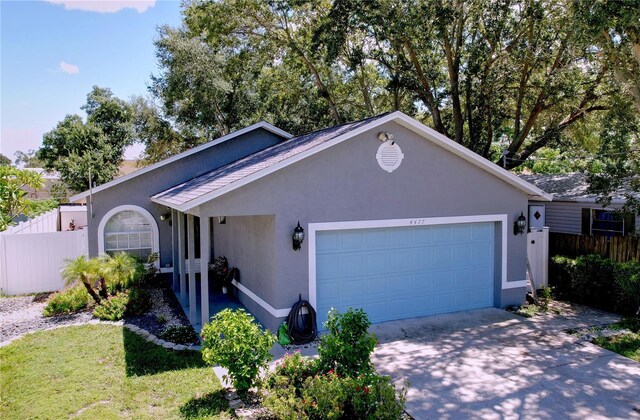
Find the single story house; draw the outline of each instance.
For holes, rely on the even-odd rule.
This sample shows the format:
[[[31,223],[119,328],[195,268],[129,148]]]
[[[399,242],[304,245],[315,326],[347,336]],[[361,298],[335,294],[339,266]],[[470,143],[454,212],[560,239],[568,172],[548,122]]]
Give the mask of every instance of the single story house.
[[[522,179],[534,185],[553,196],[551,202],[530,201],[529,212],[530,227],[548,227],[550,232],[604,236],[621,236],[636,233],[640,227],[640,219],[631,213],[620,212],[626,201],[626,196],[631,193],[630,189],[622,187],[613,193],[611,203],[605,206],[597,202],[597,195],[588,191],[589,186],[586,174],[577,172],[565,174],[542,174],[520,175]]]
[[[301,295],[317,310],[319,326],[330,308],[362,307],[375,322],[486,307],[501,307],[525,301],[527,236],[515,232],[514,225],[531,200],[550,201],[549,194],[400,112],[392,112],[295,137],[263,121],[72,197],[87,202],[90,255],[125,250],[141,257],[158,251],[162,272],[171,273],[180,297],[189,305],[189,316],[196,328],[209,319],[209,277],[206,263],[223,254],[241,272],[240,281],[233,281],[241,303],[266,327],[275,330]],[[303,228],[305,240],[296,247],[291,236]]]

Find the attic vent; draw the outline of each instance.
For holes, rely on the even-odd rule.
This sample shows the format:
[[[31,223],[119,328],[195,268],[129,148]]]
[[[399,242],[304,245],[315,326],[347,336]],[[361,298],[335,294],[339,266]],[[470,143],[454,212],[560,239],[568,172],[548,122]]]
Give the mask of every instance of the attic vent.
[[[401,150],[399,146],[395,142],[391,141],[384,141],[380,146],[377,151],[376,158],[378,163],[382,169],[390,173],[397,169],[400,165],[404,157],[404,155]]]

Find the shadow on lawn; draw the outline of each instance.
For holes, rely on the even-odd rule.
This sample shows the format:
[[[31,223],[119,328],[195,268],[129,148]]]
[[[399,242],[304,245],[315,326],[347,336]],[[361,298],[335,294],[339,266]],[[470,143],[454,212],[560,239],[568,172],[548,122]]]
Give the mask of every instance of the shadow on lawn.
[[[125,328],[123,328],[123,339],[125,355],[126,372],[127,376],[137,376],[158,374],[163,372],[195,368],[201,368],[206,366],[202,359],[201,353],[193,351],[180,351],[168,350],[162,347],[147,341],[141,337]]]
[[[218,415],[225,412],[230,414],[229,404],[225,397],[225,390],[222,389],[215,392],[197,396],[189,401],[180,408],[180,413],[183,418],[188,419],[195,419]]]

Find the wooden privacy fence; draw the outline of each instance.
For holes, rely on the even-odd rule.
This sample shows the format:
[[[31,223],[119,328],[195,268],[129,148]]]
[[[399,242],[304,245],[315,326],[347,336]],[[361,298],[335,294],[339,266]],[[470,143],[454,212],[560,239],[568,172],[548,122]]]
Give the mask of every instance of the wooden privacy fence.
[[[636,261],[640,261],[640,238],[633,236],[617,236],[609,238],[602,236],[595,236],[555,233],[550,233],[549,250],[549,256],[562,255],[570,257],[576,257],[580,255],[597,254],[618,262]]]

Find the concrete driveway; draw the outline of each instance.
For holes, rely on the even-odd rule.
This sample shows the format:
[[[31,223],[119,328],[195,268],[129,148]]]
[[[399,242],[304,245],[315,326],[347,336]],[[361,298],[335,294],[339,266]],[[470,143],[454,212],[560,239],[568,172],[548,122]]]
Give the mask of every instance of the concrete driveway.
[[[616,319],[605,313],[578,307],[571,308],[562,315],[546,315],[533,321],[493,308],[379,324],[372,327],[381,343],[374,352],[373,360],[379,372],[391,376],[398,385],[406,378],[409,382],[406,411],[416,419],[446,418],[547,418],[551,419],[566,418],[594,419],[599,418],[640,418],[640,364],[564,333],[565,328],[611,323]]]

